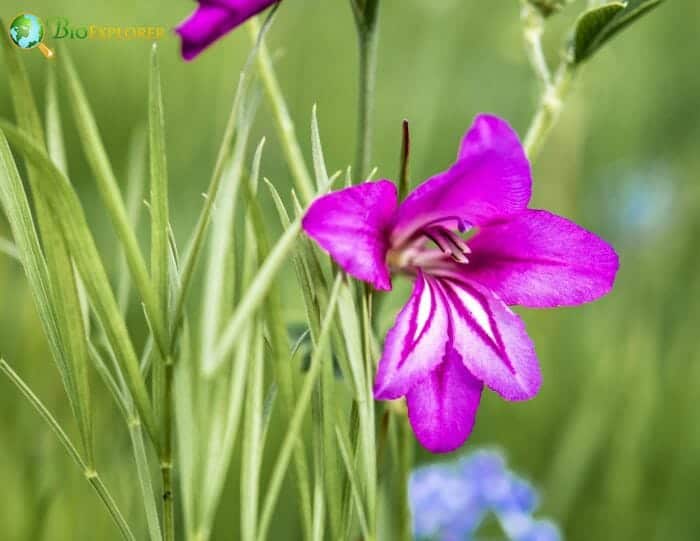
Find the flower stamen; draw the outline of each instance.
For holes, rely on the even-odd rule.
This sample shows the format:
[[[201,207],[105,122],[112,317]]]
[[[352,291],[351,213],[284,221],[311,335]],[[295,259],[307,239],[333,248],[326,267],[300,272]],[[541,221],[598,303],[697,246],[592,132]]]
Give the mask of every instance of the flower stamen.
[[[427,229],[423,231],[424,235],[436,244],[441,251],[459,263],[467,264],[469,261],[466,255],[472,253],[465,241],[454,232],[444,227],[436,226]]]

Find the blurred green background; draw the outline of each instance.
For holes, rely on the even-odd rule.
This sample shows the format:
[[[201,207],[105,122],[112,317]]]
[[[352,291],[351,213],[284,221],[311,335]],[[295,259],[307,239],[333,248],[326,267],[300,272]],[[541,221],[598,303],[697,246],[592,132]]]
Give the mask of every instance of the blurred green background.
[[[582,71],[560,122],[535,165],[534,205],[568,216],[612,241],[621,253],[622,266],[614,293],[591,306],[543,312],[522,311],[542,361],[545,383],[541,394],[529,403],[507,404],[490,392],[484,396],[475,431],[464,450],[487,444],[503,448],[512,466],[542,489],[543,512],[562,525],[568,540],[696,540],[700,529],[697,501],[700,484],[700,430],[697,413],[700,393],[700,354],[697,346],[700,321],[700,152],[700,73],[697,69],[698,8],[694,0],[673,0],[632,27],[602,50]],[[523,135],[540,91],[523,52],[517,0],[387,0],[383,2],[374,155],[381,176],[396,177],[402,118],[410,119],[413,141],[410,172],[415,183],[452,163],[459,139],[478,111],[501,114]],[[72,540],[117,539],[107,514],[51,434],[8,382],[0,379],[0,540]],[[332,171],[347,167],[354,154],[356,54],[354,28],[347,1],[286,0],[268,39],[277,56],[278,73],[307,156],[311,107],[317,102],[327,162]],[[178,240],[185,242],[200,208],[239,73],[248,50],[248,34],[242,30],[226,38],[192,64],[181,62],[175,37],[168,34],[161,45],[173,218]],[[146,121],[149,45],[144,42],[68,41],[117,172],[124,172],[130,136]],[[0,255],[0,351],[72,430],[70,412],[19,266]],[[0,14],[6,22],[21,11],[67,18],[76,25],[162,25],[170,29],[194,7],[186,0],[119,3],[3,0]],[[127,434],[106,393],[95,379],[100,465],[130,521],[142,521]],[[69,120],[66,125],[70,169],[108,262],[114,263],[113,237]],[[292,184],[264,103],[252,139],[269,136],[262,172],[286,193]],[[296,493],[290,484],[282,498],[270,539],[297,539]],[[222,505],[216,539],[236,539],[238,489],[234,473]],[[566,30],[585,2],[576,2],[550,22],[546,36],[547,53],[553,64]],[[47,65],[39,51],[22,54],[42,104]],[[400,286],[387,300],[380,327],[386,329],[407,291]],[[289,321],[302,316],[291,273],[285,277]],[[12,117],[4,64],[0,63],[0,116]],[[142,319],[134,308],[132,334],[141,341],[145,335]],[[0,233],[10,236],[3,218]]]

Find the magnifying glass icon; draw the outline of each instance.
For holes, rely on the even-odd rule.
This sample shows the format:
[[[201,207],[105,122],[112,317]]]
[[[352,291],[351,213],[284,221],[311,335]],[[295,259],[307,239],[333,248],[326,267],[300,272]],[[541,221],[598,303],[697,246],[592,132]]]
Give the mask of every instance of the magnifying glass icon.
[[[12,42],[18,47],[22,49],[29,49],[38,48],[43,55],[48,59],[53,58],[55,54],[53,50],[48,47],[42,42],[45,34],[45,28],[41,19],[35,15],[27,13],[23,13],[15,17],[11,22],[9,28],[9,34]]]

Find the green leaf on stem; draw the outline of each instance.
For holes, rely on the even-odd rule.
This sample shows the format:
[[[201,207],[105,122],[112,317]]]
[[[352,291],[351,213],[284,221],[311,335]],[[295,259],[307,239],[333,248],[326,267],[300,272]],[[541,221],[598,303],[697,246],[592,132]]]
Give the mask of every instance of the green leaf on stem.
[[[626,2],[611,2],[587,11],[581,15],[576,23],[573,37],[570,47],[571,60],[574,64],[578,64],[588,59],[608,41],[631,23],[661,4],[664,0],[630,0]]]

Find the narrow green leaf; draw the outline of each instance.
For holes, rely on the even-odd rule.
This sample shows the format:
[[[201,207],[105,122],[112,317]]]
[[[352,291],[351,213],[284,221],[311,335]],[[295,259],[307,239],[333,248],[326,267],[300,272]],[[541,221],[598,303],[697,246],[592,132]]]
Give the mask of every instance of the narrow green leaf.
[[[253,338],[253,361],[248,378],[248,383],[246,391],[246,413],[242,441],[241,476],[242,481],[240,486],[241,508],[241,540],[246,541],[255,541],[256,535],[260,488],[260,479],[262,456],[263,406],[264,365],[262,353],[263,343],[260,325],[254,325]]]
[[[318,123],[317,112],[317,107],[315,103],[312,110],[311,135],[313,162],[316,179],[316,185],[318,190],[321,190],[323,187],[328,185],[329,178],[325,162]]]
[[[349,481],[352,495],[360,524],[361,530],[364,538],[369,539],[369,532],[362,494],[361,484],[351,458],[351,444],[346,434],[340,427],[336,427],[335,431],[340,451]]]
[[[169,350],[166,328],[159,306],[158,297],[150,278],[147,267],[134,232],[129,222],[126,210],[118,184],[110,163],[84,90],[66,47],[61,47],[61,62],[65,79],[68,86],[69,96],[73,109],[73,114],[86,157],[95,177],[98,189],[124,251],[133,280],[144,304],[153,328],[155,341],[162,356],[166,355]]]
[[[202,485],[200,490],[202,506],[201,521],[198,525],[198,531],[212,531],[215,513],[220,501],[221,495],[230,465],[234,445],[238,438],[238,433],[245,395],[245,388],[251,360],[251,342],[253,335],[252,326],[247,326],[242,336],[235,354],[233,365],[226,388],[226,393],[222,401],[222,411],[226,414],[219,419],[215,418],[212,423],[220,425],[219,429],[211,430],[206,448],[205,472],[201,480]]]
[[[203,507],[206,494],[203,488],[220,481],[218,477],[212,477],[209,485],[201,485],[201,457],[204,450],[211,452],[211,447],[202,447],[204,423],[200,422],[198,394],[201,379],[196,369],[198,363],[192,354],[187,323],[183,324],[182,337],[179,344],[179,357],[175,367],[175,413],[178,460],[178,466],[184,528],[188,539],[208,539],[206,532],[197,532],[199,508]]]
[[[110,393],[122,415],[125,422],[128,422],[134,414],[134,406],[130,396],[125,388],[121,383],[121,377],[118,382],[112,373],[100,352],[94,344],[89,344],[90,357],[95,368]]]
[[[14,370],[8,365],[4,359],[0,358],[0,371],[4,373],[17,388],[29,403],[48,425],[70,456],[82,471],[88,481],[93,487],[106,507],[124,539],[128,541],[135,541],[135,538],[122,514],[113,498],[103,483],[96,471],[85,462],[68,436],[55,418],[48,409]]]
[[[329,347],[329,350],[323,359],[322,375],[319,384],[320,403],[322,412],[321,418],[323,461],[324,466],[323,471],[325,488],[330,526],[330,530],[334,539],[340,539],[342,530],[341,524],[342,518],[342,485],[337,457],[337,446],[335,445],[334,428],[337,422],[336,417],[336,411],[340,403],[341,396],[336,387],[335,372],[332,351]]]
[[[239,114],[238,133],[230,162],[222,175],[221,186],[216,196],[214,216],[210,232],[209,251],[206,268],[202,301],[201,331],[201,361],[211,357],[220,332],[222,319],[229,317],[232,309],[232,295],[228,296],[221,294],[225,291],[233,291],[236,278],[236,267],[227,257],[233,257],[233,235],[239,188],[243,177],[245,157],[248,147],[250,131],[257,108],[257,103],[251,103]]]
[[[145,509],[148,530],[151,541],[160,541],[162,536],[156,503],[156,499],[150,474],[150,467],[144,443],[142,428],[139,418],[135,417],[128,422],[130,438],[137,468],[137,474],[142,497]]]
[[[323,377],[319,377],[316,384],[311,402],[313,468],[314,472],[313,485],[313,500],[312,541],[322,541],[325,526],[326,514],[325,473],[325,458],[326,450],[324,446],[324,417],[327,412],[323,412]],[[317,362],[325,364],[326,353],[322,359]],[[321,374],[325,372],[322,367]],[[332,538],[337,538],[334,534]]]
[[[126,209],[129,222],[135,230],[139,227],[142,212],[145,181],[145,168],[147,152],[147,139],[146,130],[139,125],[133,132],[130,138],[127,155],[126,172],[127,183],[126,190]],[[117,272],[118,276],[117,289],[117,298],[121,313],[125,314],[128,308],[131,279],[124,249],[121,245],[118,250],[117,261]]]
[[[272,416],[278,393],[278,387],[276,383],[271,384],[265,399],[263,410],[263,430],[261,447],[264,451],[271,422]]]
[[[204,372],[207,377],[212,377],[220,367],[236,342],[243,327],[248,323],[249,319],[257,310],[264,300],[269,288],[277,278],[277,273],[286,261],[289,253],[294,247],[297,236],[301,229],[301,219],[296,219],[280,238],[261,267],[258,273],[240,302],[236,310],[225,326],[221,337],[211,358],[205,360]]]
[[[52,63],[49,63],[48,76],[46,94],[46,137],[48,154],[59,169],[68,177],[68,170],[64,139],[62,130],[56,83],[56,75]]]
[[[45,328],[50,343],[57,345],[59,349],[52,349],[53,356],[59,370],[75,418],[80,432],[82,448],[88,463],[93,464],[92,410],[90,406],[90,394],[87,368],[89,363],[84,325],[82,321],[83,315],[72,265],[63,241],[49,212],[45,199],[38,186],[37,172],[30,163],[27,168],[29,182],[33,195],[38,229],[44,247],[47,284],[41,287],[48,291],[47,317],[53,320],[52,326]],[[19,126],[26,131],[41,148],[45,148],[46,144],[39,114],[27,75],[15,49],[9,44],[5,35],[3,41],[9,72],[12,95]],[[62,137],[56,104],[55,88],[49,86],[47,100],[49,107],[47,118],[51,138],[50,143],[52,149],[62,145]],[[50,336],[57,329],[58,336]]]
[[[77,195],[68,181],[48,157],[42,149],[38,147],[21,131],[4,121],[0,121],[0,128],[39,173],[37,177],[51,209],[53,216],[59,225],[69,251],[84,282],[96,314],[103,326],[120,365],[125,372],[127,383],[137,405],[140,414],[151,436],[155,438],[158,433],[145,384],[140,372],[137,358],[124,321],[120,314],[114,295],[109,285],[108,279]],[[4,135],[0,141],[0,155],[10,156]]]
[[[167,329],[169,310],[168,302],[170,291],[169,281],[170,267],[168,181],[163,104],[160,70],[158,59],[157,44],[152,44],[149,89],[149,144],[150,166],[151,274],[152,285],[155,292],[159,315],[163,323],[167,347],[170,346]],[[152,372],[152,396],[155,416],[163,430],[164,446],[163,453],[169,446],[169,413],[171,406],[169,395],[170,383],[168,379],[169,368],[166,366],[170,357],[162,353],[156,357]],[[159,333],[144,301],[144,311],[153,335],[156,339]]]
[[[266,178],[264,180],[267,185],[276,208],[283,228],[286,229],[290,226],[291,220],[282,200],[278,192],[273,184]]]
[[[214,169],[206,195],[205,204],[199,216],[195,230],[192,235],[182,267],[182,276],[180,289],[174,304],[173,313],[171,319],[173,331],[170,342],[174,342],[177,338],[186,299],[190,290],[195,269],[200,257],[204,244],[205,235],[210,222],[213,208],[221,182],[222,176],[235,130],[240,108],[245,108],[245,99],[248,94],[248,87],[251,79],[250,74],[254,61],[259,53],[261,41],[270,25],[266,23],[261,30],[258,41],[251,51],[245,66],[240,76],[238,85],[217,157]]]
[[[279,290],[274,282],[269,288],[263,303],[263,319],[267,324],[271,353],[276,380],[279,386],[286,411],[291,411],[294,403],[293,377],[289,360],[289,346],[286,326],[283,317],[283,307]],[[258,200],[256,197],[264,139],[257,148],[253,161],[249,182],[244,185],[248,214],[246,222],[247,240],[249,245],[257,247],[257,254],[247,254],[247,263],[254,262],[254,266],[249,269],[251,277],[257,270],[258,262],[269,256],[269,241],[267,233],[267,224]],[[296,485],[298,489],[302,522],[305,534],[310,537],[312,526],[309,479],[307,461],[303,443],[300,441],[294,449],[294,460],[296,476]],[[247,279],[244,284],[248,284],[251,279]]]
[[[169,270],[170,250],[168,237],[169,225],[168,180],[163,105],[160,70],[158,60],[157,45],[153,44],[151,58],[149,112],[149,130],[151,185],[150,212],[151,216],[151,274],[154,286],[159,302],[163,321],[167,323],[168,311],[168,299],[170,290],[169,281]]]
[[[304,418],[309,406],[311,399],[322,365],[322,358],[324,354],[334,318],[342,279],[340,275],[336,279],[330,298],[327,311],[324,317],[319,338],[319,342],[313,353],[303,386],[289,423],[289,427],[282,444],[272,471],[270,483],[263,503],[260,522],[258,530],[258,541],[264,541],[267,537],[267,533],[284,477],[293,451],[300,436]]]

